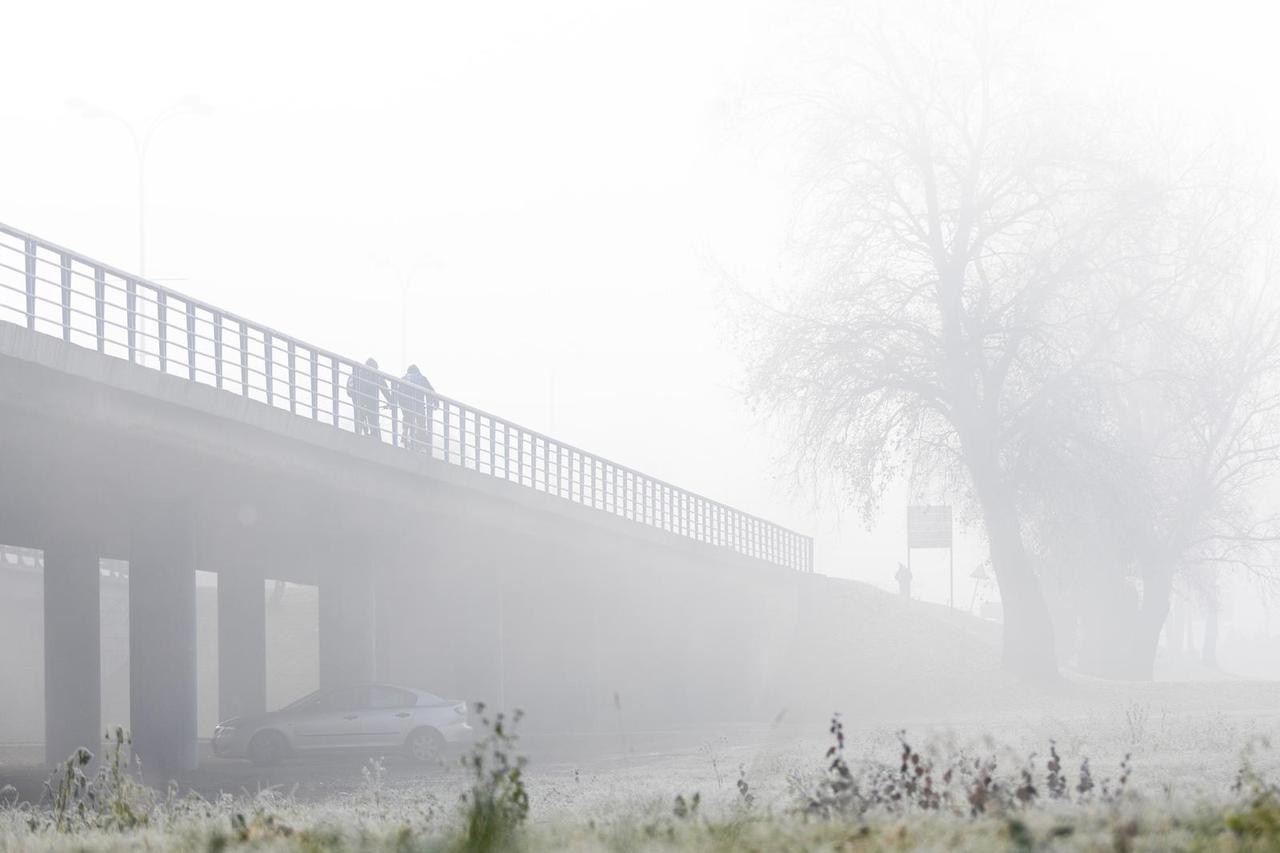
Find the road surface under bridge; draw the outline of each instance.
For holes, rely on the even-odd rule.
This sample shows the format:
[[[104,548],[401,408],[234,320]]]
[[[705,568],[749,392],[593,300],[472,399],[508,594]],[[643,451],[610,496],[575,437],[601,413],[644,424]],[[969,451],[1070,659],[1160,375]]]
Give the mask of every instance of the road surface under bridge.
[[[742,718],[773,701],[769,687],[802,611],[814,555],[810,538],[439,394],[418,398],[395,377],[7,226],[0,229],[0,542],[39,549],[43,556],[46,755],[50,763],[100,739],[99,566],[103,558],[128,561],[131,725],[136,753],[157,773],[179,773],[197,764],[195,571],[218,575],[219,710],[223,717],[262,711],[266,692],[263,584],[268,579],[313,584],[319,588],[320,686],[375,679],[424,686],[434,692],[526,709],[530,725],[563,730],[679,725]]]

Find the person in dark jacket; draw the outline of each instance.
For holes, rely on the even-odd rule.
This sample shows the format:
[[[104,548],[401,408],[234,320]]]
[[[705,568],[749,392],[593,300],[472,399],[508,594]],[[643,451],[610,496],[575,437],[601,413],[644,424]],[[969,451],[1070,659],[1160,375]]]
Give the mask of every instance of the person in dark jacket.
[[[388,407],[394,408],[395,404],[386,381],[377,375],[378,363],[374,358],[368,358],[365,363],[365,369],[353,367],[346,386],[347,394],[351,398],[354,412],[354,424],[357,435],[369,435],[381,441],[379,394],[386,399]]]
[[[405,447],[412,449],[423,449],[430,452],[434,411],[438,406],[433,387],[429,381],[420,371],[416,364],[411,364],[397,387],[397,396],[403,419],[403,442]]]
[[[899,587],[900,596],[905,600],[910,600],[911,596],[911,590],[912,574],[908,566],[899,561],[897,570],[895,577]]]

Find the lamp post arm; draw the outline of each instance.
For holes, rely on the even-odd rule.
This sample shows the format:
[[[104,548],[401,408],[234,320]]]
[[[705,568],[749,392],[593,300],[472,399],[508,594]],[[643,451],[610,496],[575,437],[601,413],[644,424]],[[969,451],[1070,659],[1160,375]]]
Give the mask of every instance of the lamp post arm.
[[[115,122],[124,128],[133,146],[137,165],[138,231],[138,274],[145,277],[145,158],[154,124],[143,135],[139,134],[138,129],[134,124],[116,113],[104,110],[99,112],[100,116]]]

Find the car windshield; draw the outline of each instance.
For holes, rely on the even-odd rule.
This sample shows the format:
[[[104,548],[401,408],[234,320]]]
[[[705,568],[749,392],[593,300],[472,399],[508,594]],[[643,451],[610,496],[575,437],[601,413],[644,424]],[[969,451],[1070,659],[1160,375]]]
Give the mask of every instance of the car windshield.
[[[418,698],[409,691],[383,685],[374,685],[370,690],[370,707],[377,709],[410,707],[416,704]]]
[[[370,704],[366,686],[325,691],[317,690],[305,695],[282,707],[280,711],[297,711],[321,704],[346,707],[364,706]],[[371,705],[375,707],[428,706],[449,704],[449,700],[421,690],[410,691],[377,684],[374,689],[379,694]],[[362,691],[358,701],[353,701],[355,697],[348,695],[354,690]],[[392,701],[391,695],[397,697]]]
[[[320,691],[313,691],[285,706],[280,710],[285,711],[298,710],[316,701],[320,694]]]

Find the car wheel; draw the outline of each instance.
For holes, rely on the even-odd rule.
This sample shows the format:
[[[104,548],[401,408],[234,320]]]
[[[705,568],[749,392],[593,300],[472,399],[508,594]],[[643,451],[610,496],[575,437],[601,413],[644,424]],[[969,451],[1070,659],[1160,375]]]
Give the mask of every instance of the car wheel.
[[[288,751],[288,745],[283,735],[279,732],[268,730],[255,734],[248,745],[247,750],[248,757],[254,765],[265,766],[277,764],[285,757]]]
[[[419,728],[409,734],[405,746],[408,757],[416,763],[424,764],[433,761],[443,753],[445,743],[443,737],[437,730],[430,728]]]

